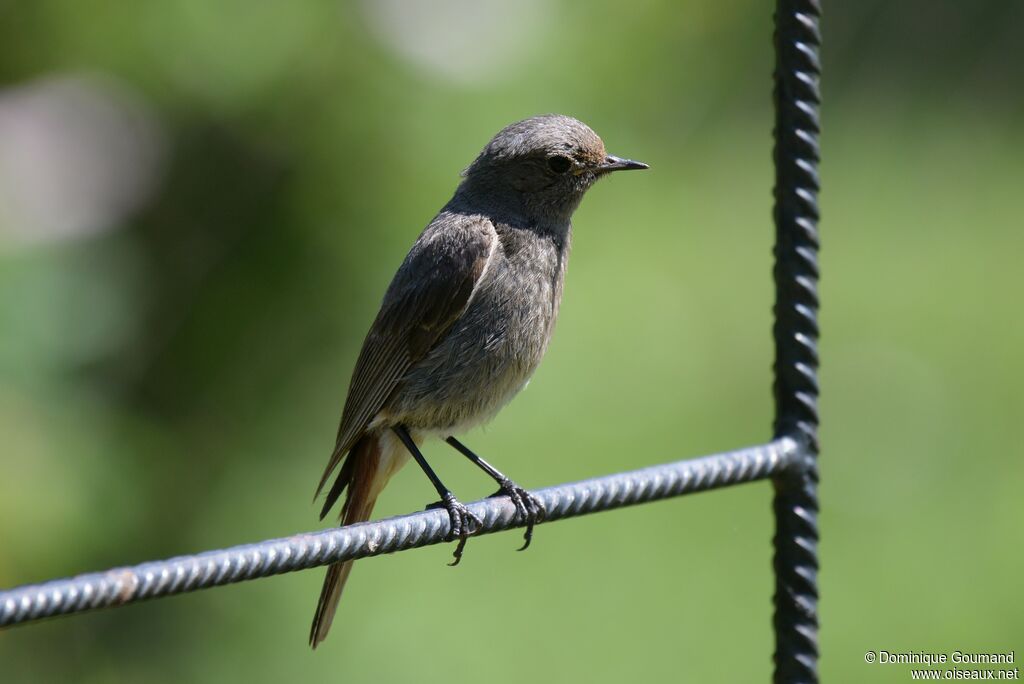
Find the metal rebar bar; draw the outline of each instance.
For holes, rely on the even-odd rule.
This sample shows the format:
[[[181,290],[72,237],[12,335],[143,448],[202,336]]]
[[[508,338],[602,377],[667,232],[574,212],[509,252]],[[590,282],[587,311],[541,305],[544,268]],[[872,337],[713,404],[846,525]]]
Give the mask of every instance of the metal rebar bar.
[[[776,637],[774,682],[818,682],[818,497],[818,353],[818,206],[820,34],[820,0],[777,0],[774,39],[776,57],[774,101],[776,110],[774,159],[776,172],[774,218],[776,227],[775,268],[776,297],[774,335],[776,348],[774,393],[776,404],[775,436],[789,435],[800,444],[800,457],[793,460],[794,467],[773,477],[775,488],[774,510],[776,521],[774,566],[776,577],[774,625]]]
[[[0,591],[0,628],[53,616],[70,614],[280,574],[319,566],[444,542],[449,534],[449,518],[444,510],[429,510],[397,517],[115,569]],[[764,445],[546,488],[533,492],[546,505],[546,522],[772,477],[788,467],[798,455],[798,444],[787,437]],[[468,508],[482,520],[481,535],[520,526],[514,506],[504,495],[472,503]]]

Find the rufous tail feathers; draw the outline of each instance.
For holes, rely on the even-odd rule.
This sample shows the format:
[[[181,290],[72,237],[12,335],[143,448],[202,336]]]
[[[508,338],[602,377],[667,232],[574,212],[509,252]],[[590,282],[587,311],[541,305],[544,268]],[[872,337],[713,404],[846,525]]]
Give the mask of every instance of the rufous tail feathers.
[[[371,433],[362,437],[349,452],[335,482],[328,494],[324,514],[343,490],[347,490],[347,495],[340,514],[340,522],[343,526],[365,521],[369,519],[377,498],[393,471],[392,454],[384,452],[395,445],[379,433]],[[353,560],[334,564],[328,568],[312,623],[309,640],[314,649],[325,639],[333,620],[341,594],[352,567]]]

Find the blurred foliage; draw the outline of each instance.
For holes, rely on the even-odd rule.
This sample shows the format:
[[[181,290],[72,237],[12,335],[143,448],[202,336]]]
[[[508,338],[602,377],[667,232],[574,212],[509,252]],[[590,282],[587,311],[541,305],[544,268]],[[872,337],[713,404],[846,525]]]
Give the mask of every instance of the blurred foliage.
[[[0,2],[0,239],[0,587],[286,534],[317,526],[309,497],[328,454],[355,354],[395,266],[483,143],[506,122],[551,110],[579,116],[604,136],[610,151],[649,161],[652,172],[616,178],[592,190],[576,217],[575,247],[558,334],[529,390],[469,443],[529,487],[761,442],[770,427],[771,14],[767,3],[643,0],[624,7],[612,2],[434,3],[428,16],[400,3],[121,2]],[[1024,328],[1019,315],[1024,118],[1024,10],[1019,2],[869,2],[826,4],[823,194],[822,674],[829,681],[906,681],[906,667],[863,664],[865,650],[1020,650],[1024,452],[1021,435]],[[235,680],[470,681],[765,680],[772,650],[769,485],[759,484],[542,527],[529,554],[515,554],[512,534],[475,540],[457,571],[443,567],[450,549],[434,548],[359,563],[330,640],[314,655],[304,643],[322,573],[309,572],[0,633],[4,681],[151,682]],[[152,186],[89,233],[37,239],[17,207],[16,184],[35,178],[31,158],[16,157],[17,104],[56,79],[111,94],[155,131]],[[380,516],[418,509],[433,494],[421,474],[407,468],[381,498]],[[489,483],[437,444],[427,454],[464,500],[488,494]],[[113,165],[128,183],[135,167]]]

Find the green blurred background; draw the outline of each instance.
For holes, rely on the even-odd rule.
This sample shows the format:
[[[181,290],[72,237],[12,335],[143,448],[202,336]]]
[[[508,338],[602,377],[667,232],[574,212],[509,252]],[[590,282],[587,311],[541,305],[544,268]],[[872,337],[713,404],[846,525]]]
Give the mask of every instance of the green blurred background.
[[[467,442],[527,486],[540,486],[762,442],[770,436],[771,3],[753,1],[521,2],[125,2],[0,2],[0,583],[3,587],[318,528],[311,494],[329,453],[353,361],[385,287],[412,240],[451,193],[462,169],[496,130],[519,117],[554,111],[578,116],[600,132],[610,151],[650,162],[651,172],[617,177],[593,189],[576,216],[575,246],[558,333],[530,389]],[[1020,2],[825,2],[823,181],[821,669],[826,681],[908,681],[908,666],[864,664],[865,650],[1022,650],[1024,338],[1020,301],[1024,250],[1024,6]],[[330,639],[313,655],[305,638],[323,573],[312,571],[15,629],[0,634],[4,682],[353,681],[766,681],[771,667],[770,485],[758,484],[544,526],[527,554],[517,554],[515,533],[473,540],[459,569],[446,568],[450,546],[360,562]],[[463,500],[487,495],[493,487],[453,451],[435,444],[427,455]],[[434,496],[423,475],[408,467],[379,501],[380,516],[417,510]]]

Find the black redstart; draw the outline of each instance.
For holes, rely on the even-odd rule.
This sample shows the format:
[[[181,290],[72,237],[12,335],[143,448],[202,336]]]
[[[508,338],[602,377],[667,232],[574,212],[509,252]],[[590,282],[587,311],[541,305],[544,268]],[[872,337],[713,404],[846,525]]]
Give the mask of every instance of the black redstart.
[[[451,520],[451,539],[459,539],[453,564],[460,560],[466,539],[481,522],[445,487],[418,450],[425,437],[440,436],[499,483],[499,494],[510,496],[526,528],[524,548],[529,545],[534,525],[545,513],[539,501],[451,436],[487,421],[525,386],[546,351],[558,313],[570,245],[571,217],[586,191],[600,178],[612,171],[648,168],[643,163],[608,155],[601,139],[584,123],[563,115],[543,115],[513,123],[499,132],[465,171],[455,194],[420,235],[389,285],[380,310],[364,342],[353,373],[333,453],[317,489],[318,496],[337,467],[341,466],[323,505],[322,519],[345,489],[348,493],[339,515],[343,526],[367,520],[387,480],[412,456],[434,485]],[[334,563],[328,570],[312,624],[310,642],[314,648],[326,637],[353,562]]]

